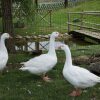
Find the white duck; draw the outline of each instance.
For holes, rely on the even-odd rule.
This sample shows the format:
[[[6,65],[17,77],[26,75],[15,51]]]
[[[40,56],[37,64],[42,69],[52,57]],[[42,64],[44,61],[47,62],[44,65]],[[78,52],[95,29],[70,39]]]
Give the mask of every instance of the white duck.
[[[7,33],[5,33],[1,35],[0,44],[0,69],[1,73],[2,71],[6,66],[8,59],[8,54],[5,44],[5,39],[11,38],[9,37],[11,36]]]
[[[63,71],[63,75],[66,80],[70,82],[68,83],[70,83],[75,87],[75,91],[74,91],[69,95],[74,96],[78,96],[82,93],[81,90],[82,89],[89,87],[91,87],[95,85],[97,84],[95,83],[100,83],[100,77],[97,76],[86,69],[76,66],[72,65],[72,61],[71,54],[70,50],[68,46],[64,44],[63,43],[60,47],[61,49],[65,51],[66,57],[65,65],[64,66]]]
[[[49,71],[55,66],[57,62],[57,58],[55,50],[55,37],[56,39],[59,35],[59,33],[57,32],[53,32],[50,37],[50,39],[49,50],[47,54],[43,54],[37,57],[33,58],[26,62],[21,63],[24,65],[20,68],[20,70],[25,71],[27,70],[28,71],[33,74],[37,75],[41,75],[44,81],[50,81],[50,78],[48,76],[44,75]]]

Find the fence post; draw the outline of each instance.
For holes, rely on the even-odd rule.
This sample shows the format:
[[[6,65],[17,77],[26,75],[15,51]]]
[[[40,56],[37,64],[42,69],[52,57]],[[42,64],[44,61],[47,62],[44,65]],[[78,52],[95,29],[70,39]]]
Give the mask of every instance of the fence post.
[[[68,34],[70,31],[70,13],[68,13]]]
[[[35,48],[36,52],[39,52],[39,42],[37,40],[35,43]],[[36,14],[38,11],[38,0],[35,0],[35,2]]]
[[[39,42],[35,42],[35,48],[36,52],[39,52]]]
[[[34,2],[37,9],[38,5],[38,0],[36,0]]]
[[[81,31],[83,27],[82,28],[83,24],[83,17],[84,13],[83,10],[80,16],[81,16],[80,20],[81,18],[80,29]]]
[[[50,28],[52,25],[51,18],[52,10],[49,10],[50,16]]]
[[[65,9],[68,5],[68,0],[64,0]]]

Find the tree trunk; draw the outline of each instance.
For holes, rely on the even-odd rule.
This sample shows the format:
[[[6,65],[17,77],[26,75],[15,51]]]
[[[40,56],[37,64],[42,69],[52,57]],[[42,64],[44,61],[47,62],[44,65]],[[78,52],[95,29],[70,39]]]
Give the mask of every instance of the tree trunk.
[[[1,0],[0,1],[0,18],[1,16]]]
[[[12,16],[12,0],[1,0],[2,12],[2,21],[3,29],[3,33],[7,32],[8,33],[13,37],[14,37],[13,31],[13,27]],[[13,52],[15,51],[14,43],[14,39],[9,39],[7,42],[8,51]]]
[[[36,8],[38,5],[38,0],[36,0],[34,1]]]
[[[64,1],[65,9],[68,5],[68,0],[66,0]]]

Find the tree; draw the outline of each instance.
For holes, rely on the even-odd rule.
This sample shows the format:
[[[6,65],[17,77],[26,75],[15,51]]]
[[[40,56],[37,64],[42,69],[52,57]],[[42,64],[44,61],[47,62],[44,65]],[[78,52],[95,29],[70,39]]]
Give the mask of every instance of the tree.
[[[68,0],[64,0],[65,8],[68,6]]]
[[[20,13],[20,17],[23,17],[29,20],[28,21],[31,19],[32,19],[34,13],[34,5],[33,5],[33,0],[12,0],[14,6],[15,5],[15,7],[14,8],[16,9],[15,16],[16,16],[16,12],[19,12]],[[19,14],[17,13],[17,14]],[[17,8],[17,9],[16,8]],[[17,17],[18,17],[18,16]]]
[[[7,32],[8,33],[13,37],[14,37],[13,29],[12,16],[12,0],[1,0],[1,4],[2,14],[1,13],[2,17],[2,21],[3,29],[3,33]],[[14,47],[14,39],[9,39],[9,41],[7,43],[8,51],[13,52],[14,52],[15,48]]]
[[[1,4],[2,14],[1,13],[2,17],[2,22],[3,28],[3,32],[7,32],[8,33],[13,37],[14,37],[13,25],[12,10],[12,6],[15,2],[16,5],[20,4],[20,9],[18,10],[22,10],[24,13],[24,17],[30,18],[29,17],[31,14],[32,16],[32,6],[33,2],[32,4],[33,0],[1,0]],[[12,40],[9,40],[7,44],[8,46],[9,51],[14,52],[15,51],[14,40],[15,39],[10,39]]]

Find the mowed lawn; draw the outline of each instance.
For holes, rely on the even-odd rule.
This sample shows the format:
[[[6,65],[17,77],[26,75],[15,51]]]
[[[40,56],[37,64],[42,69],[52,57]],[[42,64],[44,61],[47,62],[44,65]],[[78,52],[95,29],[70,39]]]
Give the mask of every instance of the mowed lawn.
[[[64,64],[65,59],[64,52],[59,51],[57,52],[58,58],[58,62],[56,66],[55,66],[53,70],[51,70],[48,74],[52,79],[53,81],[50,83],[45,82],[38,76],[33,75],[28,72],[24,72],[20,71],[17,69],[11,69],[7,71],[4,75],[0,75],[0,100],[100,100],[100,84],[98,84],[95,86],[91,88],[84,90],[82,95],[78,97],[70,97],[68,94],[73,90],[73,86],[66,81],[65,80],[62,75],[62,71]],[[86,51],[78,51],[75,48],[70,51],[72,51],[72,55],[73,57],[79,55],[86,55],[84,54],[90,55],[94,53],[99,53],[100,49],[100,48],[99,44],[98,46],[86,46]],[[12,60],[16,61],[15,62],[15,63],[27,60],[33,56],[25,55],[22,58],[22,55],[19,55],[12,59],[11,55],[10,54],[10,58],[9,62],[13,62],[14,63]],[[85,67],[88,65],[83,64],[85,65],[80,65],[82,68],[82,66]],[[92,52],[89,51],[91,50]],[[19,58],[19,61],[18,60]],[[93,99],[94,98],[96,99]]]
[[[65,8],[52,11],[51,16],[51,28],[50,25],[47,23],[50,22],[50,16],[48,16],[50,15],[44,16],[47,14],[47,11],[42,12],[38,14],[33,14],[36,15],[31,18],[30,16],[30,21],[25,19],[24,20],[25,27],[24,28],[20,28],[14,27],[14,34],[17,35],[23,35],[21,36],[30,35],[47,34],[51,34],[51,32],[56,31],[58,31],[62,33],[66,33],[68,30],[67,31],[68,25],[67,27],[68,16],[68,12],[74,12],[89,11],[100,11],[100,0],[91,0],[81,3],[78,5],[74,7],[70,7],[65,9]],[[84,16],[84,21],[91,23],[94,23],[99,24],[100,20],[99,16]],[[69,17],[71,17],[70,19],[71,23],[74,19],[80,19],[81,17],[80,15],[74,14]],[[2,20],[0,17],[0,30],[2,33]],[[15,26],[16,21],[17,22],[16,18],[13,17],[13,23]],[[41,20],[41,16],[43,17],[45,16],[45,20],[47,21]],[[84,26],[90,26],[91,28],[91,24],[87,24]],[[33,17],[34,19],[34,20],[32,19]],[[99,28],[99,27],[100,26],[96,27]],[[71,27],[72,29],[74,28],[72,27]]]

